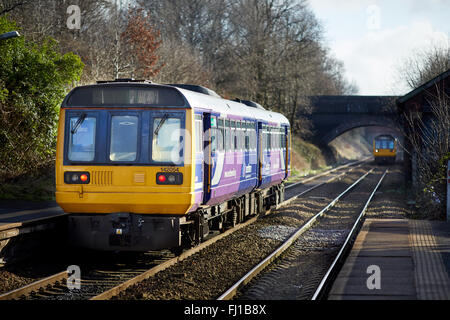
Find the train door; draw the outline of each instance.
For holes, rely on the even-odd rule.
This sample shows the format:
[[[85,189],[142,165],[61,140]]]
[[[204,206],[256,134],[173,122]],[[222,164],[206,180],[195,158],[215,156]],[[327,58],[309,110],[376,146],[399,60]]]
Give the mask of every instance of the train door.
[[[286,126],[285,129],[285,159],[286,163],[285,166],[286,174],[285,178],[287,178],[289,176],[290,166],[290,161],[291,153],[290,155],[291,143],[291,135],[290,128]]]
[[[243,152],[242,163],[242,178],[246,181],[250,178],[249,174],[252,172],[252,168],[250,160],[251,147],[250,138],[251,140],[250,131],[251,128],[249,123],[245,121],[245,122],[242,123],[242,148]]]
[[[263,137],[263,124],[260,122],[258,122],[257,129],[257,138],[258,136],[257,143],[257,172],[258,180],[257,187],[261,186],[262,182],[262,178],[263,154],[262,150],[263,144],[262,145]]]
[[[212,117],[210,113],[203,113],[203,131],[204,135],[203,142],[203,155],[204,153],[203,160],[203,204],[207,203],[211,197],[211,192],[212,166],[212,140],[213,140],[211,127]]]
[[[211,204],[211,200],[216,197],[216,193],[221,179],[224,166],[224,157],[223,134],[221,130],[223,130],[223,119],[220,119],[216,116],[205,112],[203,121],[205,138],[204,149],[204,187],[203,204]]]
[[[203,114],[195,114],[195,193],[196,201],[199,205],[203,200],[203,196],[204,190],[203,181],[207,181],[204,178],[204,169],[205,171],[204,164],[204,133],[203,126],[204,128],[203,118]]]

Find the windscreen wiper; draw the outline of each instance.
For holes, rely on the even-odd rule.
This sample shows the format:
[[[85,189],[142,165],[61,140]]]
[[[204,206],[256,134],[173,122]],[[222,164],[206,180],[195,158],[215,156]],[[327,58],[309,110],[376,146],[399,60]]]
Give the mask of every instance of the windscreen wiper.
[[[87,114],[82,114],[78,119],[71,131],[72,135],[75,134],[86,118],[87,116]]]
[[[169,116],[169,114],[165,114],[163,118],[161,120],[158,126],[154,132],[155,135],[157,136],[162,126],[168,118]]]

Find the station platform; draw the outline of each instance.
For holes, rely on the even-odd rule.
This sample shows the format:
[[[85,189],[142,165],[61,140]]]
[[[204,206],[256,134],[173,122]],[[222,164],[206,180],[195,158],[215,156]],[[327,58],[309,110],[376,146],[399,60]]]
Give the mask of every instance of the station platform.
[[[48,218],[59,216],[64,214],[63,210],[54,202],[34,202],[12,201],[0,201],[0,225],[3,225],[15,223],[21,223],[39,219]]]
[[[366,219],[350,253],[336,279],[328,295],[328,300],[450,300],[450,223],[446,222],[402,219]]]

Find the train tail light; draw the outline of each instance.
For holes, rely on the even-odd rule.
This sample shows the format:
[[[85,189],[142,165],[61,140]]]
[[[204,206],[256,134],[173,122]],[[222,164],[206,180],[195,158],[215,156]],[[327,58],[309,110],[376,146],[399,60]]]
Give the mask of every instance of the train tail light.
[[[90,182],[90,174],[87,172],[65,172],[64,175],[64,182],[67,184],[89,184]]]
[[[178,172],[174,172],[172,173],[157,173],[156,178],[156,183],[159,185],[182,185],[183,183],[183,174]]]

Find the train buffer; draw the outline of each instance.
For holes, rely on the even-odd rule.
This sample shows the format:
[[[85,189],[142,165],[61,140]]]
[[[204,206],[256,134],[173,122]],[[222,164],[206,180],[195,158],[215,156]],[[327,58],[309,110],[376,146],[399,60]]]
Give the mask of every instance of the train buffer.
[[[396,219],[367,219],[360,232],[328,295],[328,300],[450,300],[450,225],[446,222],[439,221]]]

